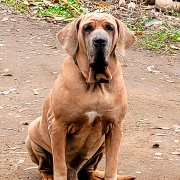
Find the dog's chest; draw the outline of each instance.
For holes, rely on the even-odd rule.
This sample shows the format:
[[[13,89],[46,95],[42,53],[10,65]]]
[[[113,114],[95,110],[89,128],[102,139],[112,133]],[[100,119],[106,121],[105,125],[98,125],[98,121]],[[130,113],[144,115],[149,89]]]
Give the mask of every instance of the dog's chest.
[[[91,123],[96,119],[94,118],[101,117],[101,114],[96,111],[89,111],[85,113],[87,115],[88,123]]]
[[[81,121],[77,121],[72,123],[72,127],[71,131],[67,137],[66,150],[66,159],[68,166],[74,168],[74,162],[76,162],[76,169],[78,166],[78,169],[100,148],[105,140],[105,134],[106,126],[103,120],[103,116],[99,113],[96,111],[89,111],[84,113],[81,117]]]

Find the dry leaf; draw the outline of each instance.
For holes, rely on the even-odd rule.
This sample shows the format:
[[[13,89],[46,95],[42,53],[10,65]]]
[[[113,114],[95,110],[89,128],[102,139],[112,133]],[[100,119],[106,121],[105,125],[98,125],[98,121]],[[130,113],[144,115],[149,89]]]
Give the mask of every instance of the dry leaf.
[[[2,22],[8,21],[9,19],[10,18],[6,17],[2,19]]]
[[[176,50],[180,50],[180,48],[176,46],[172,45],[170,45],[171,48]]]
[[[147,69],[150,73],[160,73],[159,69],[158,71],[152,64],[152,66],[148,66]]]
[[[157,152],[156,151],[155,156],[161,156],[163,154],[159,152]]]
[[[103,3],[99,3],[96,5],[102,8],[104,8],[105,7]]]
[[[5,90],[7,91],[0,92],[0,95],[6,95],[10,93],[10,91],[9,90]]]
[[[22,170],[24,171],[32,169],[38,169],[38,166],[33,166],[35,167],[29,167]]]
[[[23,108],[18,110],[19,113],[24,111],[28,109],[29,108]]]
[[[173,155],[180,155],[180,152],[176,151],[171,153]]]
[[[150,127],[150,129],[158,129],[167,130],[171,130],[171,128],[167,127],[159,127],[155,126],[157,127]]]
[[[153,133],[153,135],[160,136],[166,136],[166,134],[162,133]]]
[[[33,94],[35,95],[39,95],[40,93],[36,90],[38,89],[33,89]]]
[[[50,1],[46,0],[43,0],[44,5],[47,6],[51,6],[51,7],[55,5]]]
[[[161,21],[157,19],[153,19],[148,22],[144,24],[146,25],[144,26],[149,27],[153,25],[157,25],[162,24],[162,21]]]
[[[136,8],[136,4],[134,2],[130,2],[128,5],[128,9],[133,10]]]

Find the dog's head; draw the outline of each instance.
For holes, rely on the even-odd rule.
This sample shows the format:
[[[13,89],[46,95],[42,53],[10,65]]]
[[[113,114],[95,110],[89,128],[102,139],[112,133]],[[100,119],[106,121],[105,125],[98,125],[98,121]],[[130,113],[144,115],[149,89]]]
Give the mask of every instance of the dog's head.
[[[124,55],[126,49],[130,48],[135,41],[135,37],[131,31],[121,22],[110,14],[102,13],[89,13],[75,20],[69,24],[58,33],[57,36],[60,42],[69,55],[73,57],[77,62],[77,63],[80,68],[82,73],[85,77],[89,83],[100,82],[109,82],[112,78],[113,73],[115,70],[116,63],[115,50],[116,46],[121,55]]]

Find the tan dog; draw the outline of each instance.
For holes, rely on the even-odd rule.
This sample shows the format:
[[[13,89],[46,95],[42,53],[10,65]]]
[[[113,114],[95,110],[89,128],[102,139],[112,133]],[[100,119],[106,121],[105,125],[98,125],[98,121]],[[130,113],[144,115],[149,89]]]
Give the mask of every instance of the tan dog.
[[[116,57],[115,50],[116,46],[120,53],[124,55],[125,49],[129,48],[135,41],[135,36],[127,28],[124,24],[109,14],[101,13],[90,13],[74,21],[61,30],[57,36],[60,42],[69,55],[64,62],[60,73],[55,83],[53,88],[46,98],[43,107],[43,115],[31,123],[28,130],[28,135],[26,142],[29,154],[33,162],[37,164],[44,180],[77,180],[96,180],[100,179],[111,180],[131,180],[135,177],[129,176],[117,176],[118,155],[121,137],[121,122],[127,111],[127,104],[126,91],[121,70],[121,66]],[[96,171],[97,166],[105,151],[106,156],[105,173]]]

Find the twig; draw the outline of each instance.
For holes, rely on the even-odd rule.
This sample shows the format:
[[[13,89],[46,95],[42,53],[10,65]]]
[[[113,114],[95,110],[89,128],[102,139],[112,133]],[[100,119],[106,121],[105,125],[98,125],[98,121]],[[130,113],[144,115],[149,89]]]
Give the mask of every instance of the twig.
[[[33,167],[29,167],[22,170],[24,171],[32,169],[37,169],[38,167],[39,166],[35,166]]]

